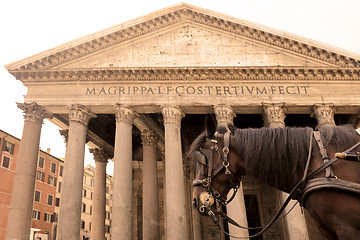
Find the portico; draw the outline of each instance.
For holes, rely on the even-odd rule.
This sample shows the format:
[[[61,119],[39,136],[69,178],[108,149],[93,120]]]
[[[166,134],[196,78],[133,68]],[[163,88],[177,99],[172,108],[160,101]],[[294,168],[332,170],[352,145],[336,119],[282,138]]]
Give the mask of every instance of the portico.
[[[111,231],[112,239],[136,239],[142,236],[146,239],[186,240],[191,239],[227,239],[206,218],[197,216],[191,209],[191,174],[184,174],[185,156],[190,143],[203,129],[203,121],[207,113],[215,114],[218,122],[234,123],[238,128],[255,127],[316,126],[346,123],[360,112],[360,57],[312,41],[186,4],[180,4],[150,14],[144,17],[106,30],[6,66],[9,72],[29,88],[25,100],[26,104],[35,104],[45,111],[41,118],[53,117],[50,121],[65,130],[69,130],[58,232],[59,239],[75,239],[79,237],[79,229],[84,146],[88,144],[96,154],[100,148],[102,156],[96,155],[96,194],[104,195],[104,169],[107,159],[114,161],[112,221]],[[250,226],[255,223],[265,224],[282,198],[281,193],[266,188],[263,184],[247,185],[246,179],[233,204],[228,206],[228,210],[234,218]],[[266,233],[266,239],[298,239],[299,234],[308,239],[317,234],[298,207],[294,212]],[[36,161],[34,142],[39,140],[41,122],[37,121],[32,128],[25,119],[23,143],[34,150],[20,149],[20,156],[31,154],[30,162]],[[92,239],[101,239],[103,231],[104,205],[103,197],[99,196],[94,209],[94,220],[99,223],[92,231]],[[14,209],[10,214],[14,228],[6,239],[14,239],[16,229],[28,227],[26,220],[29,216],[16,214]],[[17,239],[29,239],[24,233]],[[14,181],[22,182],[20,173]],[[142,188],[141,199],[136,191]],[[242,231],[238,234],[245,236],[250,233]],[[135,164],[141,171],[135,171]]]

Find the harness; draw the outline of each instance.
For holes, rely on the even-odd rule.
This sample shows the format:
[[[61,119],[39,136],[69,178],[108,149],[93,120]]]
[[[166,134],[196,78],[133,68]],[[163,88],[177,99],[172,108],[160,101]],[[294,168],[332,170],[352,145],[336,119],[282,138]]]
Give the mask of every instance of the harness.
[[[227,131],[224,135],[224,146],[221,154],[218,147],[218,141],[207,137],[206,141],[211,143],[211,149],[201,149],[195,152],[196,159],[202,164],[208,167],[207,177],[202,179],[195,179],[192,186],[197,186],[201,185],[206,188],[209,192],[203,192],[199,195],[199,199],[202,205],[198,208],[201,213],[206,213],[225,234],[238,239],[246,239],[258,236],[265,232],[272,224],[284,218],[293,208],[297,203],[281,218],[279,218],[281,214],[285,209],[291,199],[299,200],[300,205],[304,205],[307,196],[314,191],[322,189],[338,189],[352,192],[360,194],[360,184],[344,180],[338,179],[330,166],[340,158],[347,160],[353,160],[357,159],[360,163],[360,152],[352,153],[353,150],[360,145],[360,141],[342,153],[336,153],[334,159],[329,159],[327,152],[323,144],[319,131],[313,131],[310,137],[309,152],[303,177],[299,183],[292,190],[280,209],[273,218],[266,226],[256,227],[245,227],[240,225],[228,216],[222,211],[221,206],[225,206],[233,200],[237,192],[240,185],[241,179],[237,177],[231,169],[228,159],[231,132]],[[215,214],[210,208],[215,204],[216,208],[216,213],[233,225],[240,228],[247,229],[263,229],[259,232],[249,237],[240,237],[232,236],[222,228]],[[225,168],[225,174],[229,180],[234,190],[232,195],[228,200],[221,197],[220,194],[211,184],[212,179],[222,171]],[[323,161],[323,165],[308,174],[311,157],[313,136],[319,147],[321,156]],[[217,153],[222,162],[213,172],[213,154]],[[326,177],[316,178],[312,178],[324,170]]]

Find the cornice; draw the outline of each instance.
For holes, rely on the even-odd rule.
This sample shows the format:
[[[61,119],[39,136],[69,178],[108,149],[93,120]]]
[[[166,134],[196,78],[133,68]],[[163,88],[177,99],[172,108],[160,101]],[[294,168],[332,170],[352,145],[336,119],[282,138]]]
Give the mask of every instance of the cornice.
[[[186,4],[181,4],[167,8],[117,26],[89,35],[85,37],[33,56],[5,66],[8,71],[21,70],[47,69],[54,68],[62,64],[113,46],[132,39],[143,36],[179,22],[186,21],[194,22],[199,24],[239,35],[247,38],[290,51],[331,64],[344,67],[360,67],[360,56],[331,47],[314,41],[259,25],[211,11]]]
[[[124,68],[102,69],[76,69],[44,70],[16,71],[10,72],[18,79],[25,83],[62,82],[91,82],[134,81],[138,82],[145,81],[190,81],[223,80],[231,81],[232,80],[257,80],[261,81],[272,80],[280,80],[329,81],[360,81],[360,68],[352,68],[292,67],[171,67],[169,68]]]

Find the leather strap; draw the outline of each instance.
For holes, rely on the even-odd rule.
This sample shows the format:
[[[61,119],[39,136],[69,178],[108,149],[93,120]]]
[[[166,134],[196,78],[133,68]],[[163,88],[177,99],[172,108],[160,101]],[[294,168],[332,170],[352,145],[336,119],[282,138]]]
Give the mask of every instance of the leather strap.
[[[330,160],[321,138],[320,131],[314,131],[313,133],[316,141],[319,147],[321,156],[324,163],[326,163]],[[330,165],[325,169],[326,173],[326,177],[329,178],[333,178],[334,176],[333,170],[332,169]]]

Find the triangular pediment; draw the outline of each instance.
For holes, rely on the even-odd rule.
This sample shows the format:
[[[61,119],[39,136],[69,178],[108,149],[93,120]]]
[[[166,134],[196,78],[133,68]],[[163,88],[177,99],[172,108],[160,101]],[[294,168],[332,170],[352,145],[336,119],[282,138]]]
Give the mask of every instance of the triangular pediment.
[[[324,63],[315,59],[294,53],[280,48],[276,48],[270,45],[260,43],[251,39],[233,34],[190,22],[185,22],[175,27],[170,27],[160,33],[155,33],[144,38],[139,38],[130,42],[124,43],[88,56],[60,65],[59,68],[64,68],[71,69],[82,68],[137,67],[183,67],[214,66],[324,66]]]
[[[360,57],[354,54],[283,32],[186,4],[179,4],[147,15],[65,44],[58,47],[5,66],[11,73],[42,70],[81,69],[89,69],[163,67],[209,67],[213,66],[224,67],[262,66],[329,67],[360,67]]]

